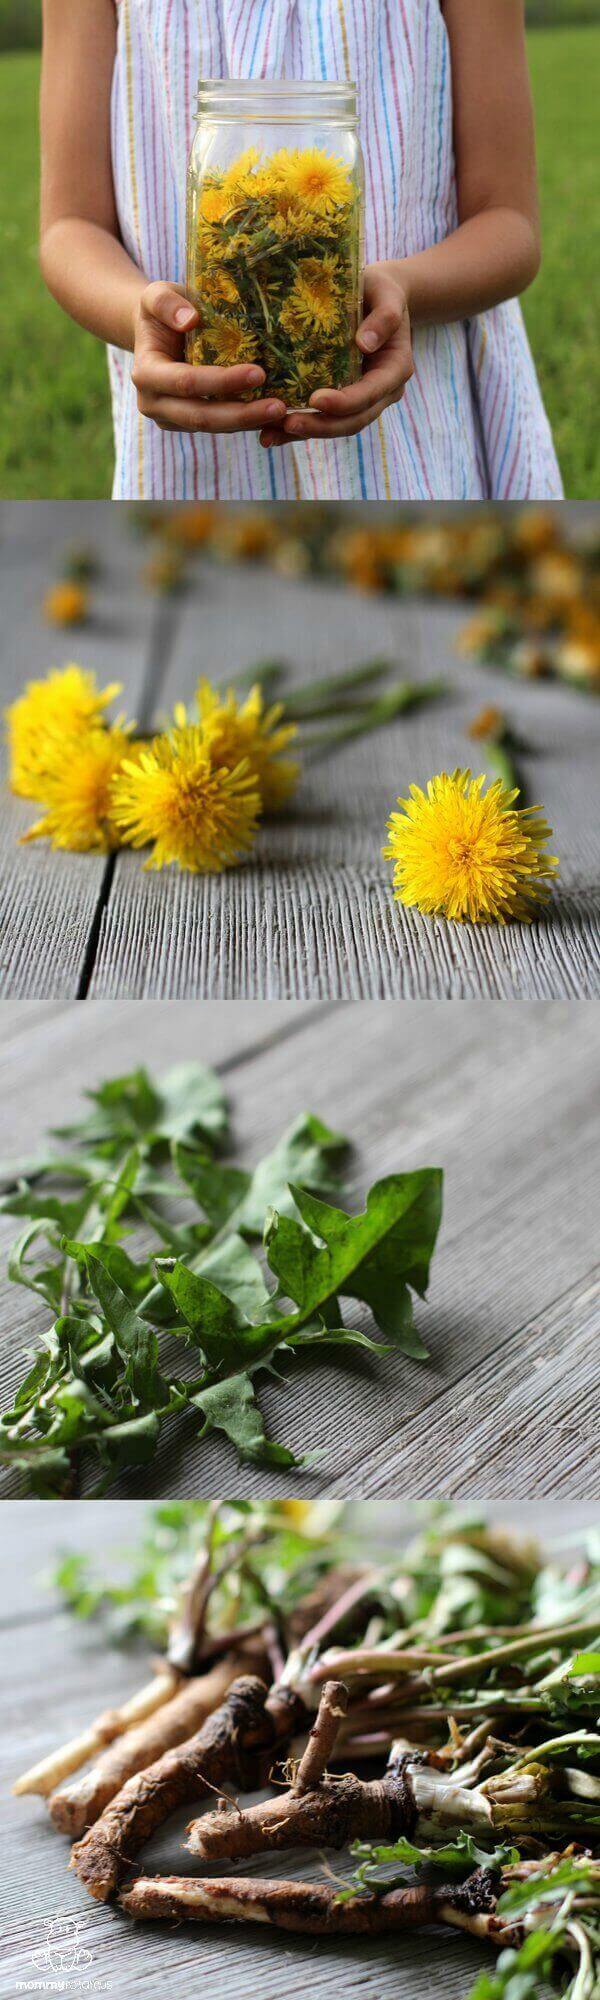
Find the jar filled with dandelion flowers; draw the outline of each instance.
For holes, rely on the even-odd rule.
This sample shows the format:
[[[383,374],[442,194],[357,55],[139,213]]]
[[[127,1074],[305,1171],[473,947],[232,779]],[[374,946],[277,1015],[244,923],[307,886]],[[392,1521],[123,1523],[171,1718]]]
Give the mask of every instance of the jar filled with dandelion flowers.
[[[267,393],[281,398],[289,409],[304,409],[317,389],[349,386],[361,371],[355,337],[360,319],[363,254],[363,171],[353,86],[326,83],[224,80],[204,82],[199,89],[197,125],[188,177],[187,287],[201,320],[187,339],[189,362],[225,366],[252,361],[265,370]]]

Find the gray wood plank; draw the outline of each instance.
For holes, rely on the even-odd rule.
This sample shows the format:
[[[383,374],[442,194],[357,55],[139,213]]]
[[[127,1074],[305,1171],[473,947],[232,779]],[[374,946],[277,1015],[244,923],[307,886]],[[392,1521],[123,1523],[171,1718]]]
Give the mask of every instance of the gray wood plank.
[[[492,1490],[496,1498],[529,1500],[533,1476],[536,1494],[568,1495],[583,1489],[590,1500],[600,1499],[600,1463],[589,1447],[600,1426],[600,1385],[598,1379],[598,1349],[600,1337],[600,1266],[585,1288],[579,1282],[551,1308],[518,1332],[521,1358],[515,1368],[514,1342],[508,1339],[475,1369],[468,1367],[456,1386],[456,1400],[446,1416],[446,1474],[443,1491],[461,1501],[472,1495],[478,1499]],[[388,1489],[392,1480],[404,1491],[418,1481],[420,1494],[435,1497],[440,1488],[437,1461],[429,1467],[429,1450],[436,1398],[404,1426],[401,1436],[377,1447],[360,1468],[360,1491],[366,1496]]]
[[[2,1090],[10,1145],[22,1145],[24,1111],[29,1141],[72,1107],[80,1087],[143,1059],[158,1069],[170,1058],[204,1054],[226,1064],[240,1156],[253,1161],[299,1111],[308,1107],[357,1139],[351,1191],[358,1206],[370,1181],[403,1168],[440,1164],[446,1171],[445,1216],[428,1305],[419,1306],[417,1319],[432,1354],[427,1365],[391,1358],[376,1365],[356,1357],[342,1369],[325,1362],[298,1365],[285,1384],[267,1383],[260,1396],[277,1437],[303,1451],[320,1445],[323,1460],[306,1481],[307,1490],[373,1490],[411,1494],[453,1490],[467,1477],[472,1490],[505,1492],[511,1484],[511,1445],[519,1438],[518,1490],[596,1493],[597,1392],[592,1357],[597,1320],[598,1098],[600,1011],[592,1005],[461,1003],[308,1007],[303,1003],[207,1006],[123,1003],[66,1011],[52,1021],[50,1042],[40,1018],[9,1040]],[[289,1478],[272,1471],[236,1467],[225,1445],[211,1438],[199,1452],[184,1423],[167,1429],[152,1468],[122,1477],[121,1492],[216,1493],[231,1479],[240,1493],[289,1492]],[[18,1378],[22,1355],[44,1320],[32,1300],[2,1280],[3,1396]],[[469,1424],[459,1445],[460,1412],[469,1409]],[[540,1414],[548,1406],[548,1433]]]
[[[402,661],[416,681],[442,676],[448,683],[448,700],[402,720],[307,771],[296,804],[284,817],[263,826],[251,864],[203,881],[171,871],[145,876],[138,855],[119,856],[91,989],[97,995],[297,998],[588,997],[600,993],[600,830],[595,806],[600,745],[600,705],[563,686],[508,682],[506,676],[457,659],[455,647],[465,608],[361,596],[326,583],[292,583],[256,568],[218,570],[204,562],[187,597],[159,706],[164,714],[177,697],[191,697],[201,672],[214,679],[275,653],[289,658],[298,682],[380,653]],[[466,735],[469,722],[486,701],[496,701],[508,711],[519,734],[536,752],[526,764],[532,795],[544,802],[561,862],[561,882],[548,913],[533,927],[458,927],[423,919],[392,901],[389,865],[381,859],[387,817],[412,780],[423,784],[436,771],[478,760]]]
[[[516,683],[456,658],[455,641],[465,608],[364,597],[335,585],[291,582],[261,569],[196,564],[187,596],[164,607],[139,582],[143,557],[123,511],[88,503],[79,509],[60,503],[3,509],[4,647],[0,684],[4,698],[54,658],[74,652],[103,676],[122,678],[130,711],[148,702],[153,683],[155,721],[167,714],[176,696],[191,695],[200,671],[213,679],[275,652],[288,656],[298,681],[380,652],[400,659],[415,678],[447,677],[449,699],[306,771],[298,801],[286,816],[263,826],[252,863],[219,879],[144,874],[143,855],[122,854],[108,874],[100,856],[57,856],[15,845],[30,813],[5,795],[0,820],[0,884],[5,908],[0,943],[0,991],[31,996],[78,992],[87,951],[94,996],[238,998],[591,997],[600,993],[600,838],[595,808],[600,730],[600,706],[567,688]],[[485,700],[499,700],[535,749],[528,775],[552,822],[563,872],[549,912],[535,928],[475,929],[427,922],[395,904],[381,851],[388,814],[408,785],[468,759],[467,723]],[[105,578],[95,592],[98,616],[84,634],[47,636],[38,607],[67,541],[87,539],[104,554]],[[165,617],[176,645],[161,644],[150,671],[150,638]]]
[[[51,1828],[41,1800],[11,1798],[10,1787],[17,1773],[84,1726],[95,1714],[136,1690],[147,1672],[147,1654],[109,1650],[92,1628],[78,1627],[37,1584],[66,1546],[93,1554],[136,1543],[145,1510],[130,1503],[47,1506],[34,1503],[6,1508],[0,1552],[0,1718],[0,1825],[3,1859],[0,1887],[1,1995],[12,2000],[24,1981],[52,1979],[53,1973],[34,1961],[47,1948],[50,1924],[63,1913],[80,1919],[79,1947],[93,1956],[90,1966],[65,1981],[65,1992],[79,1995],[87,1978],[127,2000],[142,1993],[154,2000],[167,1989],[179,2000],[202,1978],[216,2000],[227,2000],[233,1983],[246,2000],[301,2000],[309,1992],[321,2000],[409,2000],[464,2000],[480,1967],[490,1962],[485,1950],[472,1942],[435,1933],[397,1942],[314,1942],[233,1928],[133,1927],[114,1909],[93,1904],[67,1869],[69,1847]],[[588,1507],[504,1507],[500,1515],[526,1534],[572,1534],[595,1517]],[[411,1525],[408,1507],[401,1503],[356,1509],[353,1519],[366,1545],[382,1532],[397,1545]],[[149,1872],[185,1872],[192,1858],[181,1850],[187,1813],[178,1815],[144,1853]],[[321,1874],[319,1859],[282,1856],[269,1861],[269,1872],[309,1877]]]
[[[0,634],[0,683],[2,707],[22,691],[26,681],[73,660],[96,672],[100,687],[116,680],[123,682],[128,713],[139,711],[146,680],[153,634],[162,609],[137,579],[139,562],[118,510],[107,505],[29,504],[3,508],[0,524],[0,586],[2,593],[2,628]],[[91,854],[53,853],[45,842],[23,848],[18,840],[39,815],[39,808],[11,796],[4,780],[4,755],[0,812],[0,995],[16,994],[22,998],[77,996],[99,904],[107,884],[107,857]],[[46,591],[60,574],[66,546],[83,544],[92,545],[102,566],[92,590],[92,615],[83,629],[59,630],[46,626],[41,612]]]

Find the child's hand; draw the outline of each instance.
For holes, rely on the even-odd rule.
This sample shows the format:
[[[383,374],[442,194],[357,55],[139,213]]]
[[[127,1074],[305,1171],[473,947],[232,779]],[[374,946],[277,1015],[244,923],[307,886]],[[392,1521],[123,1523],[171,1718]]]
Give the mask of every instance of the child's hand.
[[[198,315],[179,286],[159,281],[148,286],[141,298],[136,313],[133,378],[140,412],[165,430],[214,433],[261,429],[267,423],[281,425],[287,411],[284,401],[272,399],[243,402],[242,397],[265,382],[264,369],[246,364],[228,368],[185,364],[184,336],[198,324]]]
[[[310,408],[316,413],[290,414],[275,432],[269,424],[261,436],[261,444],[269,446],[313,438],[334,438],[355,435],[376,420],[389,405],[401,400],[406,386],[414,372],[409,311],[407,298],[398,280],[383,263],[367,267],[364,276],[364,296],[367,313],[357,333],[357,343],[364,357],[363,373],[355,384],[339,391],[325,388],[312,394]]]

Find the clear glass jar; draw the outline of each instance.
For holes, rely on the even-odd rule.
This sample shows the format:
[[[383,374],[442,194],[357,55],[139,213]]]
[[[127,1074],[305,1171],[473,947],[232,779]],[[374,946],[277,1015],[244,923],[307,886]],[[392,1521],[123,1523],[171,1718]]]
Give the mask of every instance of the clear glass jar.
[[[204,82],[199,90],[197,130],[191,154],[188,185],[187,287],[201,320],[187,342],[189,361],[227,366],[246,360],[263,366],[267,382],[255,394],[281,396],[290,409],[306,408],[315,389],[345,386],[357,379],[362,362],[354,340],[360,315],[363,256],[363,170],[353,86],[323,83],[226,80]]]

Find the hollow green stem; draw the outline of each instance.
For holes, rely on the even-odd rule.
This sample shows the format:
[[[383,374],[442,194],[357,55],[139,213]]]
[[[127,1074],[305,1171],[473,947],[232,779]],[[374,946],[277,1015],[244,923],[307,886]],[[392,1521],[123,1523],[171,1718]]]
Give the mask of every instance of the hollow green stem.
[[[385,726],[401,715],[416,709],[428,702],[442,697],[446,691],[446,683],[440,680],[422,684],[403,682],[397,688],[382,696],[355,718],[338,729],[311,739],[304,747],[310,755],[312,762],[317,762],[354,740]]]

